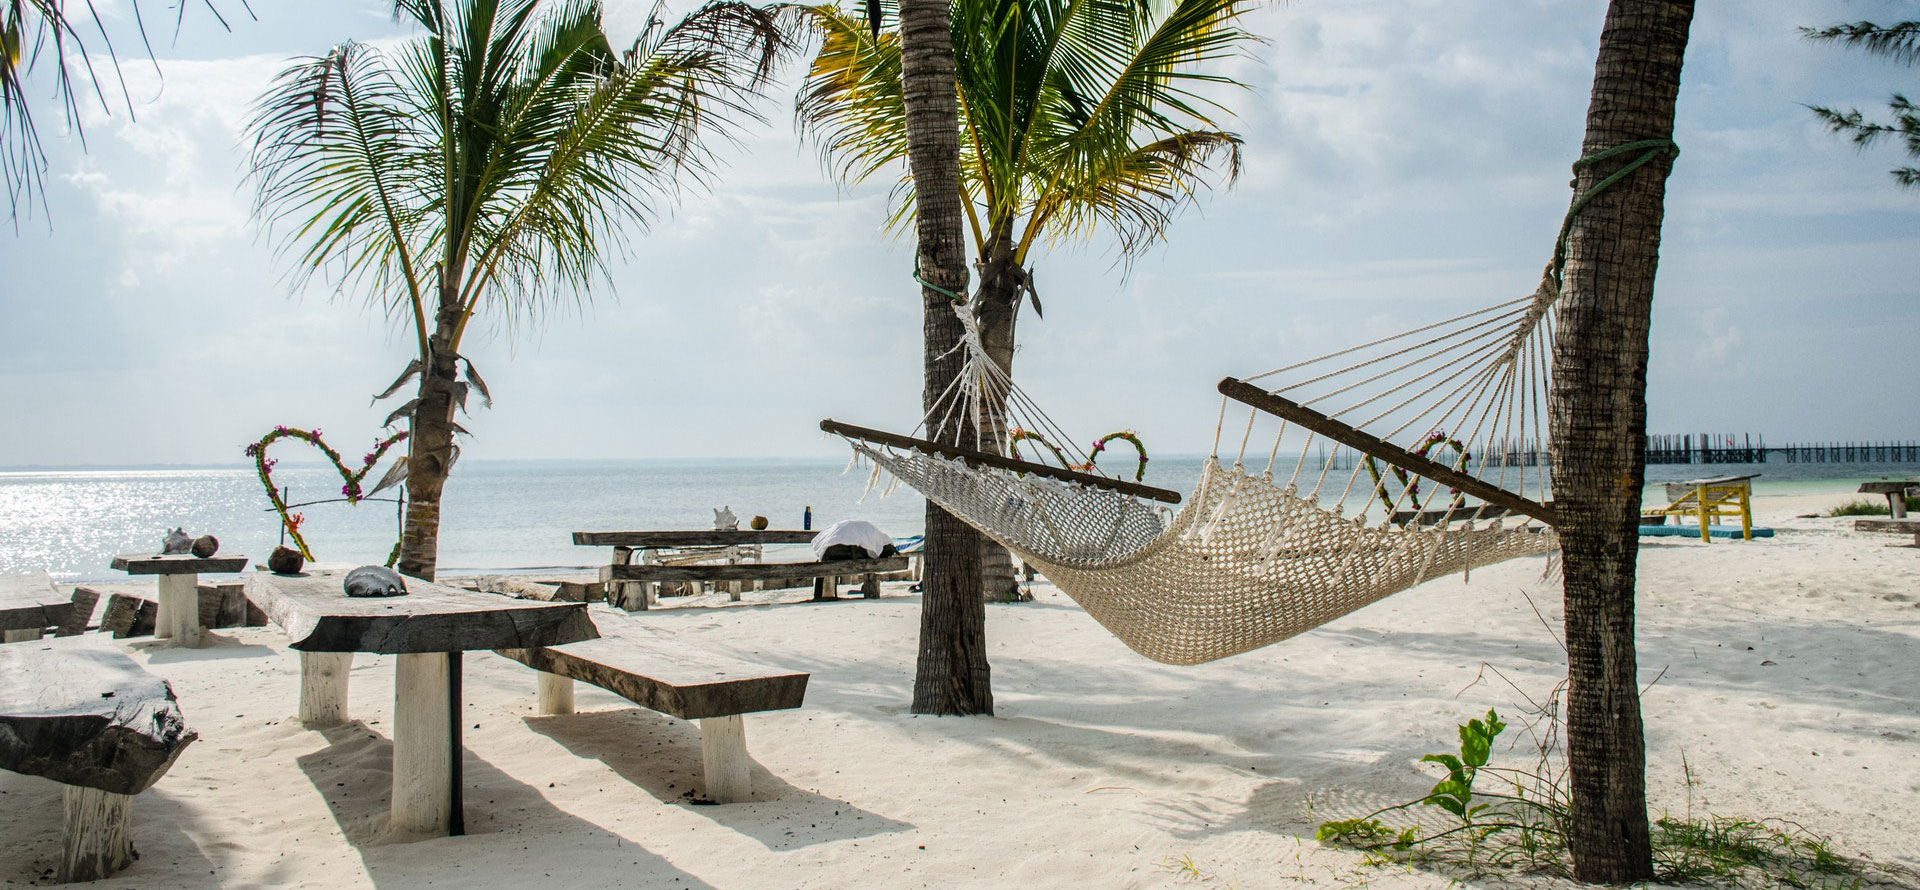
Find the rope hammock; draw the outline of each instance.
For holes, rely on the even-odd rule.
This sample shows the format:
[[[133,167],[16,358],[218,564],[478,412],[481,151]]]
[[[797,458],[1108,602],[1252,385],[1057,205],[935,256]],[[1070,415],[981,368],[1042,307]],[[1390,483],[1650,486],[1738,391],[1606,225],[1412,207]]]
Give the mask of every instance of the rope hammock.
[[[1220,385],[1222,399],[1212,447],[1194,493],[1175,511],[1179,493],[1079,471],[1093,462],[1075,449],[1066,468],[1003,456],[1009,430],[1034,429],[1064,448],[1074,442],[986,355],[971,308],[956,298],[953,308],[962,323],[963,370],[910,437],[827,420],[820,424],[872,464],[869,492],[885,473],[1026,559],[1128,646],[1148,658],[1171,664],[1200,664],[1288,639],[1425,580],[1555,549],[1545,422],[1555,312],[1568,228],[1563,225],[1554,258],[1533,294]],[[1659,154],[1678,151],[1663,141],[1631,144],[1581,159],[1582,165],[1632,149],[1645,152],[1627,168],[1575,199],[1570,216],[1598,191]]]

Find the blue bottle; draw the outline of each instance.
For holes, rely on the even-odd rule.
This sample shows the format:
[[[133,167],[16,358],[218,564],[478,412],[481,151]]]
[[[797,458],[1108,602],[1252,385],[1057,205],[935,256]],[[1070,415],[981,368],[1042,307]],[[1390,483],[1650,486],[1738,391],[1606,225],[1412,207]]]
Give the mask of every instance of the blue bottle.
[[[812,514],[810,504],[805,509],[803,516],[803,530],[811,530],[812,518]]]

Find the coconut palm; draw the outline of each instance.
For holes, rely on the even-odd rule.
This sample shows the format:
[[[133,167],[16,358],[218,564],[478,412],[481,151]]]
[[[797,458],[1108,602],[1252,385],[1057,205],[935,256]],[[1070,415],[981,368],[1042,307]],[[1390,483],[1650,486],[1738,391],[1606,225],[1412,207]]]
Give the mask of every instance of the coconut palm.
[[[986,351],[1004,372],[1011,374],[1018,308],[1027,296],[1040,308],[1028,262],[1035,245],[1111,234],[1126,259],[1159,242],[1177,213],[1217,176],[1230,182],[1239,169],[1241,138],[1218,128],[1213,118],[1226,112],[1215,98],[1241,85],[1211,68],[1257,39],[1235,23],[1255,0],[1038,0],[952,0],[950,8],[959,105],[963,199],[979,282],[971,301]],[[901,46],[898,37],[859,14],[819,5],[806,11],[823,39],[796,106],[800,122],[844,182],[856,183],[894,169],[907,150],[907,128],[901,94]],[[1004,549],[989,543],[988,597],[1003,594],[1013,579]],[[896,225],[912,214],[913,183],[908,179],[897,192]],[[991,443],[1005,448],[1005,429],[980,431]],[[882,23],[892,15],[884,0],[879,8]]]
[[[43,178],[48,165],[25,87],[25,74],[42,67],[53,81],[55,102],[61,107],[67,125],[85,144],[80,111],[89,88],[102,110],[111,114],[116,104],[123,104],[131,118],[134,108],[119,70],[120,58],[106,21],[124,21],[120,15],[103,16],[92,0],[75,3],[59,0],[0,0],[0,179],[5,179],[11,214],[17,220],[23,202],[30,207],[37,195],[44,201]],[[131,5],[132,31],[121,38],[136,36],[145,55],[152,58],[146,22],[137,3]],[[215,2],[202,0],[206,8],[223,28],[231,29]],[[175,4],[175,31],[183,25],[190,4],[183,2]],[[117,86],[121,103],[109,99],[107,92]],[[76,84],[76,74],[86,75]],[[251,13],[242,0],[241,7]]]
[[[1644,477],[1648,341],[1678,88],[1694,3],[1690,0],[1612,0],[1602,29],[1583,151],[1591,158],[1577,166],[1576,193],[1593,195],[1570,220],[1555,342],[1550,413],[1554,500],[1564,564],[1565,640],[1569,663],[1567,726],[1571,811],[1569,839],[1576,877],[1586,882],[1623,884],[1653,875],[1645,792],[1645,752],[1634,639],[1635,585],[1639,499]],[[1602,183],[1647,157],[1609,187]]]
[[[922,280],[924,406],[929,412],[961,372],[961,361],[954,348],[961,338],[961,323],[948,307],[946,294],[964,291],[966,279],[966,238],[962,216],[959,127],[950,13],[946,0],[904,0],[901,6],[899,75],[904,127],[903,142],[914,187],[916,246],[915,274]],[[919,649],[911,708],[914,713],[945,715],[993,714],[989,663],[985,651],[985,615],[979,587],[983,536],[930,500],[925,507],[927,539]],[[947,432],[956,445],[971,433],[963,425]]]
[[[569,298],[582,301],[605,276],[605,253],[624,246],[624,225],[648,222],[681,183],[702,183],[716,160],[707,146],[753,112],[748,103],[765,84],[786,41],[770,11],[737,2],[712,2],[671,25],[654,15],[632,47],[616,53],[601,28],[601,6],[593,0],[400,0],[395,13],[418,24],[424,35],[391,50],[350,42],[288,67],[262,98],[250,126],[257,211],[292,262],[296,287],[324,267],[407,327],[417,354],[387,395],[416,379],[415,396],[388,420],[409,419],[408,495],[398,568],[419,578],[434,577],[442,490],[458,452],[454,411],[485,386],[460,351],[475,316],[528,317]]]

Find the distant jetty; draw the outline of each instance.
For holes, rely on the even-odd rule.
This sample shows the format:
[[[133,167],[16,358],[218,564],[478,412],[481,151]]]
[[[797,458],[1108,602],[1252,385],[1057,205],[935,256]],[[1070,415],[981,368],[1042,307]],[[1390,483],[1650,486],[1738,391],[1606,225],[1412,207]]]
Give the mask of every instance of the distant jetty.
[[[1648,435],[1645,463],[1649,465],[1698,464],[1755,464],[1771,462],[1800,463],[1920,463],[1920,441],[1805,443],[1767,446],[1761,436],[1749,433]],[[1498,442],[1471,457],[1470,464],[1482,467],[1534,467],[1550,465],[1549,455],[1539,442],[1529,441]],[[1356,458],[1348,449],[1338,449],[1330,455],[1323,445],[1319,453],[1319,465],[1334,470],[1353,468]]]

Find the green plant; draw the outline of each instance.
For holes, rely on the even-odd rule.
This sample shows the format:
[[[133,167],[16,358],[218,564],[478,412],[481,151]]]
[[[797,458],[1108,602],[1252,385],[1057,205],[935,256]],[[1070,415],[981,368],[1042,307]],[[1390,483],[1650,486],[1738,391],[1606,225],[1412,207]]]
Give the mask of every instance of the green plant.
[[[1867,499],[1853,499],[1835,507],[1827,514],[1832,517],[1889,515],[1891,511],[1886,503]]]
[[[1458,754],[1427,754],[1420,761],[1441,764],[1448,772],[1426,795],[1355,819],[1327,821],[1317,828],[1316,840],[1364,851],[1366,866],[1427,864],[1474,877],[1493,874],[1537,871],[1570,876],[1565,826],[1567,807],[1557,780],[1543,767],[1558,737],[1556,698],[1538,711],[1550,728],[1539,737],[1542,767],[1531,771],[1489,766],[1492,744],[1506,726],[1491,709],[1484,720],[1470,720],[1458,728],[1462,746]],[[1833,851],[1830,840],[1787,820],[1693,815],[1692,805],[1693,772],[1683,756],[1682,765],[1688,792],[1687,813],[1679,819],[1666,814],[1653,821],[1653,856],[1659,882],[1700,884],[1737,890],[1788,887],[1815,890],[1858,890],[1869,887],[1914,887],[1906,879],[1881,881],[1874,873],[1892,875],[1896,869],[1843,856]],[[1442,826],[1390,825],[1379,817],[1424,806],[1442,810],[1451,816]],[[1498,775],[1505,784],[1492,793],[1476,786],[1482,775]]]

